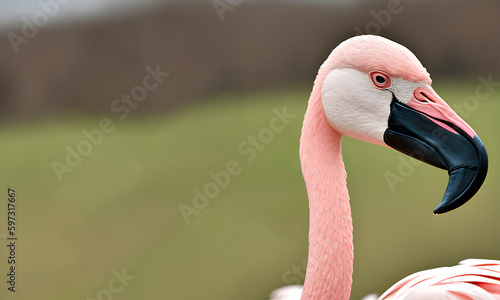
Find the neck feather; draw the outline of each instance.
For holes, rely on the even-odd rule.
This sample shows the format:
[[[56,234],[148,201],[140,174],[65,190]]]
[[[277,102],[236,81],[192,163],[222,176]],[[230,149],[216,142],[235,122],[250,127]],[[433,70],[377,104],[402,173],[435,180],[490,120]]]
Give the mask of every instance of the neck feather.
[[[342,135],[336,131],[329,125],[324,112],[321,99],[321,75],[320,71],[309,102],[303,125],[300,143],[300,155],[302,171],[307,189],[310,213],[309,248],[308,263],[302,300],[336,299],[340,300],[349,299],[352,282],[353,260],[352,219],[346,180],[346,173],[341,154],[341,141]]]

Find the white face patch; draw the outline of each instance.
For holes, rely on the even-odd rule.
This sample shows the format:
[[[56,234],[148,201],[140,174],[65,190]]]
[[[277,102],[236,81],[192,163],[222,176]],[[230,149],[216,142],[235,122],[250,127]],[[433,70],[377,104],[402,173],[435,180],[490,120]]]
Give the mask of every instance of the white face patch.
[[[399,78],[391,78],[391,86],[387,89],[391,91],[392,91],[398,100],[403,103],[406,104],[412,99],[414,91],[419,87],[428,85],[424,82],[420,83],[416,83],[412,82]]]
[[[388,120],[390,112],[390,104],[392,100],[392,92],[396,96],[398,100],[404,103],[408,103],[411,99],[413,95],[413,91],[422,84],[410,82],[400,78],[391,78],[391,86],[386,90],[377,89],[373,84],[368,74],[354,69],[334,69],[329,74],[324,81],[322,89],[322,101],[326,116],[332,127],[342,134],[348,136],[375,144],[385,145],[383,138],[384,133],[388,126]]]

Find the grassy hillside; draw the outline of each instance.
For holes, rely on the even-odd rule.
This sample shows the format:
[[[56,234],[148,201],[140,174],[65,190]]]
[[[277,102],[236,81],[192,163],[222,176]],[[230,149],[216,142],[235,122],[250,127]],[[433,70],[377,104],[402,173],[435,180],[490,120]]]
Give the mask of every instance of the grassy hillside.
[[[6,290],[3,276],[0,299],[108,299],[110,294],[113,299],[265,299],[272,288],[303,281],[304,261],[307,255],[308,205],[298,159],[298,143],[302,119],[310,87],[295,87],[274,91],[227,95],[166,115],[132,116],[122,121],[115,115],[92,117],[60,118],[55,121],[35,121],[3,124],[0,129],[2,170],[0,180],[2,188],[14,187],[18,194],[18,290],[14,295]],[[392,150],[345,138],[343,152],[346,165],[354,220],[355,267],[352,299],[359,299],[367,293],[381,292],[403,276],[422,269],[453,264],[467,257],[499,258],[500,248],[499,174],[500,140],[498,135],[500,106],[498,91],[464,111],[463,117],[481,137],[490,154],[490,172],[483,187],[473,200],[458,210],[442,216],[433,216],[432,211],[439,202],[447,183],[447,173],[415,162]],[[479,81],[460,84],[440,83],[436,79],[435,89],[453,106],[463,103],[467,96],[473,96]],[[70,148],[76,151],[78,147],[89,154],[59,180],[53,168],[54,161],[64,164]],[[101,143],[85,149],[83,129],[93,133],[103,118],[109,118],[114,131],[103,134]],[[0,252],[1,275],[7,272],[7,251],[3,246]],[[391,187],[383,176],[389,171],[403,179]],[[2,208],[0,216],[0,233],[6,233],[6,213]],[[295,115],[284,122],[277,118],[277,111]],[[123,272],[128,275],[120,281],[115,274]],[[204,194],[205,199],[195,194],[196,189]]]

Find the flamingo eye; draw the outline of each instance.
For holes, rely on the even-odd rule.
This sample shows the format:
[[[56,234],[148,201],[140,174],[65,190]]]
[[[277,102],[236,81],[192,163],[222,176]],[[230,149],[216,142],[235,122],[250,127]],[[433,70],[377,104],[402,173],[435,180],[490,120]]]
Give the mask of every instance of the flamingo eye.
[[[376,88],[381,89],[385,89],[389,87],[391,83],[390,77],[384,73],[375,71],[370,73],[370,77],[372,81]]]

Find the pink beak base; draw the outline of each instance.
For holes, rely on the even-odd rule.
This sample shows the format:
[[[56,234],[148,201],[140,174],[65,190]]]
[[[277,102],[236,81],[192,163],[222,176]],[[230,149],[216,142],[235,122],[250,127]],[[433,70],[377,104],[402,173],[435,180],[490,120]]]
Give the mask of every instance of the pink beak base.
[[[428,88],[420,87],[414,91],[414,95],[407,105],[416,110],[433,118],[428,118],[440,126],[451,132],[458,134],[457,132],[445,123],[446,122],[452,123],[466,133],[472,138],[474,138],[475,134],[474,130],[450,108],[446,102],[429,86]],[[439,122],[439,120],[446,121],[444,122]]]

